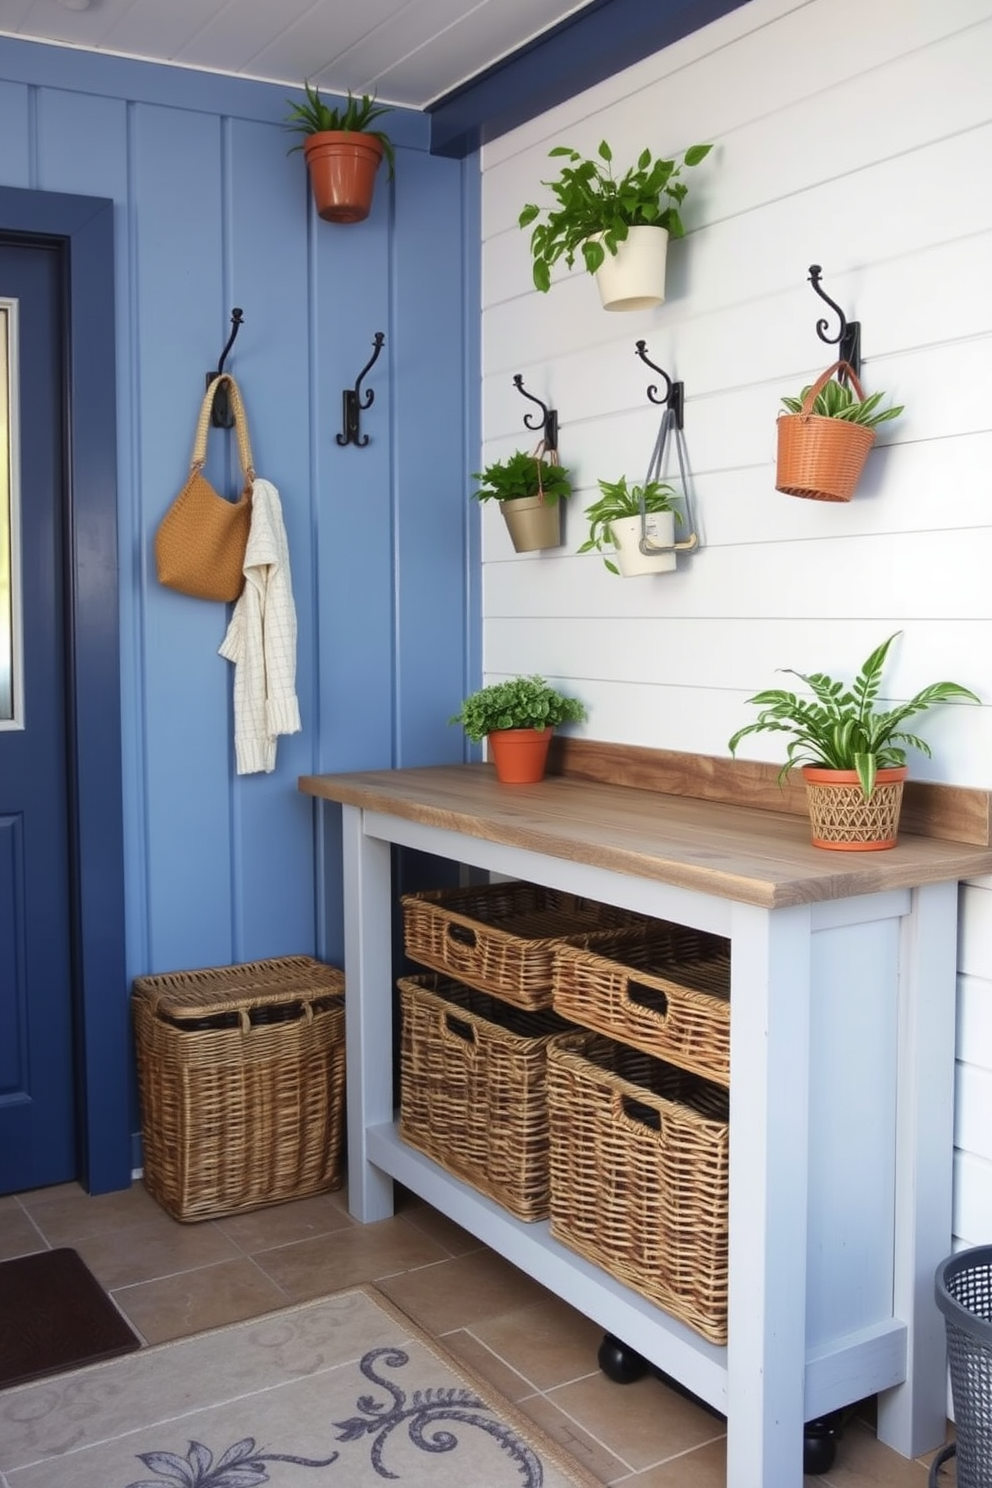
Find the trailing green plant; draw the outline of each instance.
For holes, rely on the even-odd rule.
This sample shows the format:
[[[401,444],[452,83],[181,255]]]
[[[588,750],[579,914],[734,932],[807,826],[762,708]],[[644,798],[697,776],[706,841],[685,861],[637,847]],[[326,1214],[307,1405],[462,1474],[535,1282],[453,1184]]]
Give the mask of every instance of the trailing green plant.
[[[873,428],[881,423],[898,417],[905,409],[902,405],[879,410],[878,406],[885,394],[881,392],[874,393],[860,401],[850,387],[832,378],[824,386],[813,402],[812,412],[823,417],[839,419]],[[782,397],[782,403],[790,413],[802,413],[805,399],[814,385],[809,383],[798,397]]]
[[[867,657],[850,688],[823,673],[803,674],[790,668],[782,669],[798,677],[812,691],[813,699],[776,689],[760,692],[747,701],[762,708],[757,720],[735,732],[728,744],[732,756],[745,735],[760,732],[784,732],[792,735],[779,776],[780,784],[791,769],[808,765],[835,770],[856,770],[865,799],[871,799],[878,770],[905,766],[906,749],[913,748],[932,758],[930,746],[916,735],[902,730],[905,720],[935,705],[955,700],[981,701],[973,691],[955,682],[940,681],[923,688],[908,701],[888,710],[876,710],[884,665],[892,642],[901,632],[894,633]]]
[[[394,148],[388,135],[383,131],[368,128],[373,121],[392,111],[388,106],[377,105],[374,95],[365,94],[356,99],[349,89],[346,105],[332,108],[321,98],[318,87],[312,87],[307,80],[304,84],[305,101],[301,103],[286,99],[292,111],[285,121],[286,128],[305,136],[328,131],[351,132],[367,134],[380,141],[388,166],[391,179],[395,168]],[[290,153],[303,147],[301,143],[291,148]]]
[[[557,727],[561,723],[582,721],[586,716],[586,709],[578,699],[564,695],[538,675],[520,676],[486,686],[467,697],[462,703],[459,711],[448,720],[450,724],[461,724],[467,736],[475,742],[479,742],[492,732],[509,729]]]
[[[532,453],[517,451],[506,460],[493,462],[482,471],[473,473],[473,479],[482,483],[472,495],[480,501],[495,500],[502,502],[537,496],[542,490],[546,504],[553,505],[571,495],[571,482],[568,470],[556,462],[543,459]]]
[[[544,293],[550,288],[552,267],[562,256],[570,269],[580,250],[588,272],[595,273],[603,264],[607,252],[614,256],[632,226],[664,227],[672,238],[683,237],[684,229],[679,209],[689,189],[680,178],[683,167],[695,167],[706,157],[713,145],[695,145],[687,149],[681,161],[654,159],[649,149],[643,150],[635,164],[618,179],[613,174],[613,153],[606,140],[602,140],[595,159],[585,158],[568,146],[552,148],[548,156],[567,159],[557,179],[540,183],[552,191],[557,205],[544,209],[533,203],[525,205],[517,221],[523,230],[546,212],[545,220],[536,223],[530,238],[534,285]]]
[[[681,512],[671,503],[678,493],[665,482],[649,481],[643,486],[628,487],[626,476],[613,483],[602,479],[598,482],[601,493],[600,499],[584,510],[589,523],[589,536],[578,550],[579,554],[594,550],[602,554],[606,568],[614,574],[619,574],[619,569],[603,551],[608,546],[615,546],[610,529],[611,522],[640,515],[642,497],[646,513],[672,512],[677,522],[682,520]]]

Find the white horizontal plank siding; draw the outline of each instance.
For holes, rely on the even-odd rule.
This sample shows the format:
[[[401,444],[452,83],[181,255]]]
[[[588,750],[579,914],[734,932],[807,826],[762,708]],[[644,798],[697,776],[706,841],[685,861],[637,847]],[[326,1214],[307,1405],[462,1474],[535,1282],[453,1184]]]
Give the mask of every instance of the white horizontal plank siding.
[[[746,701],[758,689],[788,684],[781,667],[850,677],[874,645],[898,629],[885,691],[896,700],[941,677],[966,683],[984,705],[941,709],[918,721],[934,757],[909,756],[916,777],[992,788],[992,599],[992,288],[987,271],[992,243],[992,94],[992,0],[908,7],[896,0],[758,0],[521,127],[484,149],[482,199],[482,462],[535,446],[513,376],[559,413],[561,458],[574,480],[558,550],[516,555],[493,503],[482,514],[484,668],[488,678],[538,669],[584,699],[590,716],[573,730],[589,738],[722,755],[733,731],[756,716]],[[670,158],[697,141],[712,141],[712,155],[686,175],[686,239],[670,244],[666,304],[648,312],[606,315],[588,274],[559,266],[547,296],[533,289],[528,233],[516,224],[525,202],[550,206],[556,144],[591,154],[605,137],[622,171],[644,147]],[[863,383],[906,411],[880,429],[852,503],[801,501],[775,491],[776,421],[784,394],[798,394],[835,356],[816,334],[817,319],[837,320],[806,281],[811,263],[823,266],[823,289],[862,325]],[[635,356],[641,338],[653,362],[684,383],[689,495],[701,546],[668,575],[625,581],[608,574],[597,554],[578,555],[600,479],[644,479],[661,415],[646,390],[665,383]],[[992,882],[965,885],[961,897],[955,1228],[958,1241],[987,1237],[992,1223],[992,1161],[986,1116],[992,1092]],[[741,746],[744,757],[780,760],[775,739],[762,735]],[[672,448],[664,472],[684,497]]]

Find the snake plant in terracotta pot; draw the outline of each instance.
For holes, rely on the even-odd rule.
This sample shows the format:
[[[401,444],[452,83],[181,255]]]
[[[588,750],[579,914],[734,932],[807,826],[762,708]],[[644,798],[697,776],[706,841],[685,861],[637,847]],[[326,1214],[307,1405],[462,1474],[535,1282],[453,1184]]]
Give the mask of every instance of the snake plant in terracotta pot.
[[[806,782],[814,846],[833,849],[867,850],[893,847],[896,843],[903,784],[907,773],[906,750],[915,749],[931,758],[932,752],[926,741],[902,728],[906,720],[936,705],[954,701],[981,702],[976,694],[956,681],[933,682],[905,702],[888,709],[877,707],[884,665],[897,631],[868,655],[850,688],[823,673],[805,674],[784,668],[805,684],[812,696],[807,698],[779,688],[760,692],[748,700],[762,709],[756,721],[738,730],[728,742],[732,756],[744,737],[758,732],[780,732],[791,736],[779,779],[798,766]]]
[[[292,149],[303,149],[318,215],[324,220],[340,223],[354,223],[364,220],[371,210],[376,174],[382,159],[386,158],[391,180],[395,169],[395,153],[389,137],[384,131],[369,129],[372,122],[391,110],[376,103],[372,94],[356,98],[349,91],[346,104],[333,108],[321,98],[319,89],[305,82],[303,103],[290,100],[291,112],[285,122],[285,127],[304,136],[302,143]]]
[[[613,169],[613,150],[603,139],[594,158],[586,158],[567,145],[550,150],[550,157],[564,160],[558,178],[540,183],[551,190],[555,205],[544,209],[534,202],[526,204],[517,220],[521,230],[534,224],[530,239],[535,287],[545,293],[550,288],[552,268],[561,258],[570,269],[580,254],[588,272],[596,276],[604,308],[611,310],[639,310],[663,304],[668,240],[685,235],[680,210],[688,189],[681,177],[682,169],[697,166],[713,148],[710,144],[691,146],[680,160],[656,158],[645,148],[633,165],[617,178]]]
[[[464,699],[458,712],[448,721],[461,724],[467,736],[476,743],[486,739],[498,779],[504,783],[534,783],[543,778],[549,748],[554,729],[561,723],[582,721],[586,716],[585,706],[578,699],[564,695],[539,675],[515,677],[483,687]]]

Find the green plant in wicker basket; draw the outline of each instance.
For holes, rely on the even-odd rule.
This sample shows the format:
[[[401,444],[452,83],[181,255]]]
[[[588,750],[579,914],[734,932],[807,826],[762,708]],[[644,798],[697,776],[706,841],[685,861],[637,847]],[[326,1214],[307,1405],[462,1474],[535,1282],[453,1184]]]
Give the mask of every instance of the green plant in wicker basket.
[[[828,769],[856,771],[866,800],[872,798],[877,770],[904,766],[907,748],[915,748],[931,758],[932,751],[926,741],[902,729],[903,722],[935,705],[955,700],[982,701],[970,689],[951,681],[936,682],[920,690],[908,701],[888,710],[876,709],[884,665],[896,632],[869,654],[850,688],[823,673],[803,674],[788,668],[782,669],[801,678],[814,696],[808,699],[778,688],[758,693],[747,701],[762,708],[757,720],[735,732],[728,744],[732,756],[743,737],[756,732],[783,732],[792,735],[779,777],[781,782],[792,768],[810,765]]]
[[[834,379],[827,382],[813,401],[811,412],[822,417],[839,419],[858,424],[874,429],[878,424],[898,417],[905,409],[902,405],[879,410],[878,406],[885,394],[877,391],[860,401],[849,386]],[[812,389],[813,383],[803,388],[799,398],[784,396],[781,401],[788,411],[795,414],[802,413],[804,401]]]
[[[459,711],[448,720],[452,724],[461,724],[467,736],[475,742],[480,742],[489,734],[500,730],[555,727],[561,723],[582,721],[586,716],[586,709],[578,699],[563,695],[538,675],[516,677],[484,687],[464,699]]]
[[[568,470],[556,462],[543,459],[532,453],[517,450],[506,460],[493,462],[482,471],[473,474],[473,479],[481,483],[473,495],[478,501],[496,500],[502,502],[534,497],[543,492],[545,503],[553,505],[571,494],[571,482]]]

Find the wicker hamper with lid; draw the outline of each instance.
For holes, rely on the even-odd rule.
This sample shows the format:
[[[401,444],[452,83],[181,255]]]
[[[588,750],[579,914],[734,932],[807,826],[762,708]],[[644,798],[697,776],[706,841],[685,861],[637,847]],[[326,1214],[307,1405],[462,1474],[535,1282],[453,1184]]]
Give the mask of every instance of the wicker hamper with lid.
[[[338,1188],[343,1180],[345,1053],[343,972],[304,955],[251,963],[141,977],[134,981],[132,1000],[141,1105],[145,1185],[154,1198],[177,1220],[194,1221],[255,1209]]]
[[[713,1342],[727,1342],[729,1169],[729,1102],[727,1089],[592,1032],[553,1038],[548,1049],[548,1089],[551,1143],[551,1234]]]

